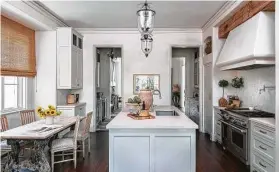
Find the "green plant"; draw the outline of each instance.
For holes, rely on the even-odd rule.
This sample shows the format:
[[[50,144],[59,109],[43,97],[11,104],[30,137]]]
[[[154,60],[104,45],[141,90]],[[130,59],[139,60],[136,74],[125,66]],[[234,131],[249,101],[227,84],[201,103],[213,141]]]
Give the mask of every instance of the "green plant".
[[[229,84],[230,83],[226,80],[220,80],[218,84],[220,88],[221,86],[223,89],[223,98],[224,96],[224,88],[228,86]]]
[[[237,88],[245,87],[244,86],[244,81],[242,77],[236,77],[232,79],[232,84],[231,82],[232,87]]]

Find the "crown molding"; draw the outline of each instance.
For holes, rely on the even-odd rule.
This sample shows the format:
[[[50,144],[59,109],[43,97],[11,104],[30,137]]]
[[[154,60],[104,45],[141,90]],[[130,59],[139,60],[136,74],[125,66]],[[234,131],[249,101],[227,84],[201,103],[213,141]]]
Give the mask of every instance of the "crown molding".
[[[139,34],[139,32],[137,28],[75,28],[79,33],[86,34]],[[202,32],[201,28],[184,28],[186,29],[180,28],[155,28],[153,32],[155,34],[175,33],[202,33]]]
[[[22,1],[31,7],[35,10],[40,13],[45,17],[46,17],[50,20],[57,24],[57,27],[69,27],[69,25],[61,18],[57,15],[55,14],[46,7],[41,2],[37,1]]]
[[[21,23],[24,25],[28,25],[32,26],[32,29],[37,30],[54,30],[58,27],[68,27],[68,25],[61,19],[43,6],[40,2],[36,1],[26,1],[20,0],[22,1],[5,1],[1,3],[1,7],[4,12],[9,16],[6,17],[11,17],[11,19],[17,20],[17,22]]]
[[[231,15],[229,14],[231,13],[242,5],[245,0],[237,0],[235,1],[229,1],[224,4],[210,19],[206,22],[202,28],[203,33],[207,28],[213,27],[217,25]]]

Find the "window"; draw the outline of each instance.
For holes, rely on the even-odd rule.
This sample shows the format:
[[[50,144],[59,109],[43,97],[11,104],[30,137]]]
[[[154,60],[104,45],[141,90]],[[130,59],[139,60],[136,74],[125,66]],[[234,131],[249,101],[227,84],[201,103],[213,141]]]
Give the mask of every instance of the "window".
[[[27,91],[26,86],[27,82],[27,78],[25,77],[6,76],[2,76],[1,79],[2,80],[1,85],[2,92],[1,97],[1,112],[2,110],[7,111],[13,111],[13,110],[26,108]]]

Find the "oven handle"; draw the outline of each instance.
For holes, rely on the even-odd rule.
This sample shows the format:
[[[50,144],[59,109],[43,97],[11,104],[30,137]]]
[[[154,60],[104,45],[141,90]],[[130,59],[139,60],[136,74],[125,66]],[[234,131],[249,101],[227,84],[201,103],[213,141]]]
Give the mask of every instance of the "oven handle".
[[[243,130],[233,125],[222,120],[219,121],[225,124],[230,126],[231,127],[236,129],[242,133],[247,133],[247,131],[245,130]]]

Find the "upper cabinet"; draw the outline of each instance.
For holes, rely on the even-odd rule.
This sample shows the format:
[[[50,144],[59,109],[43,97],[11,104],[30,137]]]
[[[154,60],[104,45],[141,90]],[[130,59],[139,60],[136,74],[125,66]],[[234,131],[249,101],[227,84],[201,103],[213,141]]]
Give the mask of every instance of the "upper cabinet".
[[[62,27],[57,29],[57,89],[81,89],[83,86],[83,36],[73,29],[68,27]]]

